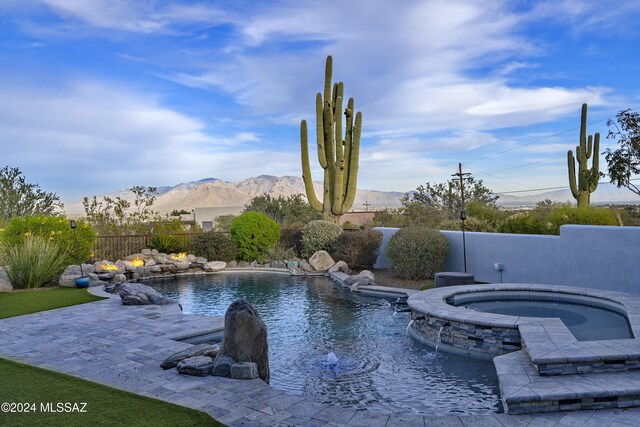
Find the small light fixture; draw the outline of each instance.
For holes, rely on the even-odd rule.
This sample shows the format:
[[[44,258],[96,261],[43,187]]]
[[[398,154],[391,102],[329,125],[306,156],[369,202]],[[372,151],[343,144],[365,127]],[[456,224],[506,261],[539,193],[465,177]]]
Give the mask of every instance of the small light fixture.
[[[70,220],[70,228],[72,229],[76,229],[77,225],[75,220]]]
[[[459,218],[461,221],[465,221],[467,217],[466,218],[466,214],[464,210],[462,210],[461,209]]]

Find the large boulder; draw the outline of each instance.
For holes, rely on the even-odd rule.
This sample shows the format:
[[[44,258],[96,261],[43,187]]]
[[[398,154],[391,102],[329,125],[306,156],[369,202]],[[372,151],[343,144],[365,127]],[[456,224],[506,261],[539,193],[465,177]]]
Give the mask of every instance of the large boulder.
[[[362,270],[359,274],[350,276],[343,282],[344,286],[349,286],[353,291],[354,287],[356,290],[358,286],[366,286],[371,285],[375,283],[375,276],[371,271],[367,270]]]
[[[162,305],[174,303],[175,302],[163,296],[154,289],[141,283],[126,282],[120,285],[119,294],[124,305]]]
[[[0,292],[11,292],[13,289],[12,285],[6,273],[2,267],[0,267]]]
[[[313,254],[309,260],[309,264],[317,271],[326,271],[336,263],[329,254],[325,251],[318,251]]]
[[[204,265],[204,270],[210,272],[214,272],[223,270],[227,267],[227,263],[223,261],[209,261],[211,262],[206,262]]]
[[[217,362],[225,357],[230,358],[236,362],[256,362],[259,377],[268,384],[270,379],[267,334],[266,326],[253,306],[243,299],[238,299],[229,306],[225,315],[225,323],[223,339],[219,351]],[[214,369],[214,376],[217,369]]]
[[[62,274],[59,279],[59,285],[63,287],[76,287],[75,279],[81,277],[80,265],[69,265]]]
[[[213,358],[217,357],[218,351],[218,347],[210,344],[201,344],[197,345],[193,345],[186,349],[171,355],[164,360],[160,366],[163,369],[168,369],[173,368],[177,366],[179,362],[185,359],[194,357],[199,356],[207,356]]]

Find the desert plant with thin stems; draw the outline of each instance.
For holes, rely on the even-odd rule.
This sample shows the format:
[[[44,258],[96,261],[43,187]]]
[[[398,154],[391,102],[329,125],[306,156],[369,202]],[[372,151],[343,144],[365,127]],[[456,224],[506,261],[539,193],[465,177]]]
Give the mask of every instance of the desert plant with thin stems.
[[[66,264],[67,255],[60,247],[57,243],[37,235],[27,235],[23,241],[5,246],[4,261],[6,264],[5,271],[12,285],[16,289],[28,289],[37,288],[49,283],[54,282],[64,269]]]

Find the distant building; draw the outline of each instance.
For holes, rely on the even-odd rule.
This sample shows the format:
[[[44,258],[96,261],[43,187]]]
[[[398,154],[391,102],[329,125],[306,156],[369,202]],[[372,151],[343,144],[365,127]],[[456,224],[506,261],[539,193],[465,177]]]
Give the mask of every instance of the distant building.
[[[342,225],[347,221],[355,225],[360,226],[365,226],[370,227],[373,223],[373,219],[376,213],[375,211],[356,211],[354,212],[348,212],[342,215],[339,220],[339,224]]]
[[[183,220],[192,220],[204,230],[202,231],[210,231],[214,228],[217,218],[224,215],[239,215],[244,210],[244,206],[240,206],[236,207],[199,207],[192,209],[191,214],[183,215]]]

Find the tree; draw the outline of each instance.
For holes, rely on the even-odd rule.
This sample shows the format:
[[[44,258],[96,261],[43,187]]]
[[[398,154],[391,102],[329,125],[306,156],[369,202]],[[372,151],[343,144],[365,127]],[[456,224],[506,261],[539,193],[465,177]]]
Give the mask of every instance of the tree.
[[[310,221],[319,219],[323,216],[314,210],[301,193],[293,195],[286,198],[282,196],[274,197],[266,193],[252,199],[245,207],[244,212],[253,211],[259,212],[269,217],[284,227],[301,227]]]
[[[607,162],[610,181],[618,187],[626,187],[635,194],[640,195],[640,187],[632,183],[632,176],[640,174],[640,114],[627,109],[619,112],[616,116],[617,123],[611,119],[606,123],[609,127],[613,126],[615,128],[609,130],[607,137],[609,139],[617,140],[619,144],[619,148],[612,150],[608,148],[603,153]]]
[[[102,235],[111,234],[126,234],[137,233],[150,230],[144,228],[153,221],[160,222],[166,220],[151,209],[156,197],[157,191],[156,187],[135,186],[129,189],[135,196],[133,204],[119,196],[114,197],[104,196],[102,201],[98,201],[95,195],[92,199],[84,197],[82,201],[87,221],[97,233]],[[134,210],[130,211],[133,206]]]
[[[64,205],[60,202],[59,198],[55,193],[43,191],[38,184],[27,183],[25,177],[19,169],[6,166],[0,170],[0,220],[8,220],[14,217],[32,216],[40,214],[45,215],[54,215],[57,209],[62,209]]]
[[[448,213],[455,215],[461,208],[460,182],[457,178],[441,183],[428,183],[419,186],[411,197],[410,201],[419,203],[442,210]],[[491,190],[485,187],[482,180],[476,180],[472,175],[465,179],[464,186],[465,202],[468,203],[474,202],[489,207],[495,207],[495,203],[499,196],[495,195]]]

